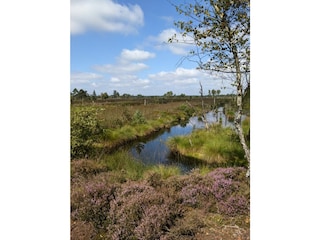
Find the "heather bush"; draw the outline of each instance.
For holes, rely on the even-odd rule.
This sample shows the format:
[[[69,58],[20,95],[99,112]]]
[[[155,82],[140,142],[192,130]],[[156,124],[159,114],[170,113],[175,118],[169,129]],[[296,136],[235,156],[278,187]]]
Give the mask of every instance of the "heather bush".
[[[246,188],[240,185],[243,185],[241,178],[245,179],[244,175],[240,173],[245,172],[245,168],[218,168],[204,176],[198,175],[198,177],[185,180],[184,185],[180,192],[180,196],[184,205],[195,207],[203,207],[209,209],[216,209],[221,213],[232,216],[239,214],[246,214],[249,210],[249,196],[244,196],[244,191],[239,191]]]
[[[170,197],[167,195],[155,190],[154,188],[143,183],[133,183],[125,186],[117,191],[117,197],[111,202],[110,209],[110,218],[112,221],[107,230],[110,234],[112,240],[121,239],[159,239],[162,234],[163,236],[173,223],[175,219],[181,214],[181,210],[173,195]]]
[[[207,213],[197,209],[192,209],[185,213],[184,218],[180,218],[175,222],[174,226],[171,227],[169,231],[165,236],[160,239],[163,240],[184,240],[191,239],[189,240],[195,239],[195,236],[197,232],[198,232],[200,228],[205,226],[204,219],[204,215]]]
[[[71,224],[71,240],[83,240],[94,239],[94,238],[97,234],[97,232],[95,228],[92,223],[88,222],[80,221],[73,221]]]
[[[236,196],[231,196],[224,201],[220,201],[218,204],[218,208],[220,213],[230,216],[232,216],[244,214],[248,214],[249,210],[249,203],[248,199],[243,196],[239,196],[235,195]]]
[[[146,176],[145,177],[146,180],[148,185],[149,185],[156,188],[156,187],[160,187],[163,183],[163,180],[161,178],[161,174],[156,172],[150,171],[152,172],[147,172]]]
[[[84,221],[92,223],[96,229],[100,229],[104,227],[108,222],[108,212],[110,208],[110,202],[115,198],[115,194],[116,186],[114,185],[108,184],[106,178],[101,174],[98,176],[93,178],[82,184],[74,184],[71,190],[71,216],[72,220],[77,221]]]
[[[101,172],[109,170],[107,169],[109,168],[102,163],[94,160],[84,159],[78,159],[80,160],[75,160],[71,161],[71,179],[78,177],[86,177],[90,176],[95,175]]]
[[[205,225],[204,216],[209,213],[220,214],[226,217],[237,217],[249,214],[249,187],[246,181],[245,168],[218,168],[205,174],[199,170],[195,170],[186,175],[164,178],[158,171],[148,170],[144,176],[144,180],[134,181],[126,178],[126,181],[115,180],[115,175],[120,172],[126,175],[126,167],[120,171],[109,171],[105,172],[101,169],[106,166],[106,162],[102,162],[96,165],[88,160],[80,160],[72,164],[72,170],[81,172],[84,176],[82,181],[72,181],[71,196],[71,219],[72,223],[71,230],[71,239],[108,239],[112,240],[131,239],[159,239],[163,240],[194,239],[198,231]]]

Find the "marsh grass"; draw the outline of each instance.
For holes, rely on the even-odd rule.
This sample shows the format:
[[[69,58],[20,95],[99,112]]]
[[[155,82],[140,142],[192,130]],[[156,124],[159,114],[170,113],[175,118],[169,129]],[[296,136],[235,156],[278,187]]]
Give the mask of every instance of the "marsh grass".
[[[179,167],[175,166],[153,165],[155,166],[150,166],[150,167],[145,173],[145,178],[148,178],[148,176],[153,175],[159,175],[161,179],[166,179],[173,176],[177,176],[181,175],[181,171]]]
[[[207,130],[200,129],[193,132],[187,136],[180,136],[174,137],[169,139],[168,144],[169,148],[174,152],[179,153],[179,154],[188,158],[192,158],[197,159],[206,163],[211,164],[225,166],[245,166],[246,162],[244,158],[244,153],[236,134],[231,128],[223,128],[221,125],[217,124],[213,125]]]
[[[123,150],[122,151],[118,151],[113,153],[114,154],[105,155],[99,162],[112,172],[119,176],[120,175],[124,178],[130,180],[137,180],[142,178],[143,177],[143,173],[147,170],[147,167],[141,162],[133,158],[127,151]]]

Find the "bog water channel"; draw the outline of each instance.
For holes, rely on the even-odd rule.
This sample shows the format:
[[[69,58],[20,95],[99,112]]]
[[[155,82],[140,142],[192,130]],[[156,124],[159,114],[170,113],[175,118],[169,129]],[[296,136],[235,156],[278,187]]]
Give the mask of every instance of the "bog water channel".
[[[168,129],[164,129],[160,131],[155,135],[151,137],[144,139],[138,141],[129,146],[129,152],[137,159],[141,161],[145,164],[152,165],[156,165],[160,164],[167,165],[173,165],[179,167],[183,173],[190,172],[193,168],[197,167],[197,163],[192,163],[192,161],[181,161],[178,157],[171,153],[170,149],[167,147],[166,142],[168,138],[176,136],[186,135],[190,134],[193,130],[198,129],[205,128],[205,123],[197,117],[191,117],[186,124],[179,124],[172,127]],[[207,113],[205,117],[209,124],[216,123],[220,121],[224,127],[233,126],[233,122],[229,121],[223,112],[223,108],[221,107],[216,111],[211,111]]]

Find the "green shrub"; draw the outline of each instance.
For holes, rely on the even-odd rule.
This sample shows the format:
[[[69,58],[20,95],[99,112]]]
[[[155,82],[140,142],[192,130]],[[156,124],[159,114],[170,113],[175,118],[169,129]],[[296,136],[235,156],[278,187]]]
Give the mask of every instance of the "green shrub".
[[[142,113],[138,110],[134,113],[132,121],[133,124],[142,124],[146,123],[146,121]]]
[[[178,110],[182,111],[187,114],[187,116],[191,117],[195,112],[194,108],[191,107],[185,104],[183,104],[179,106],[178,109]]]
[[[102,133],[102,129],[97,119],[96,115],[97,115],[96,111],[92,108],[85,108],[81,109],[72,109],[71,112],[71,158],[80,158],[90,154],[93,149],[93,143],[101,137]]]

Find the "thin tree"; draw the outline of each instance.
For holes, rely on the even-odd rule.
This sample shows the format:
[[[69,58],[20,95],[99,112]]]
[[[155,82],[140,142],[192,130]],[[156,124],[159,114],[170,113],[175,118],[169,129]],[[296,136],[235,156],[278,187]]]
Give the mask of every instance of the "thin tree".
[[[235,126],[248,163],[247,177],[250,175],[250,151],[245,139],[241,123],[244,83],[249,84],[247,77],[250,71],[250,0],[196,0],[182,3],[178,5],[173,3],[172,4],[176,9],[178,13],[185,15],[188,20],[178,21],[174,24],[181,30],[182,40],[176,35],[169,39],[169,43],[176,42],[181,42],[193,44],[195,47],[186,58],[192,61],[196,61],[200,70],[208,71],[212,73],[216,72],[233,76],[233,81],[232,85],[236,88],[237,96],[237,111],[235,119]],[[192,39],[192,41],[186,42],[186,39]]]
[[[202,112],[201,116],[202,120],[205,124],[206,130],[210,129],[209,128],[209,125],[207,120],[205,116],[206,111],[205,108],[204,103],[203,92],[203,88],[201,82],[199,82],[200,86],[200,90],[199,91],[201,98]]]

